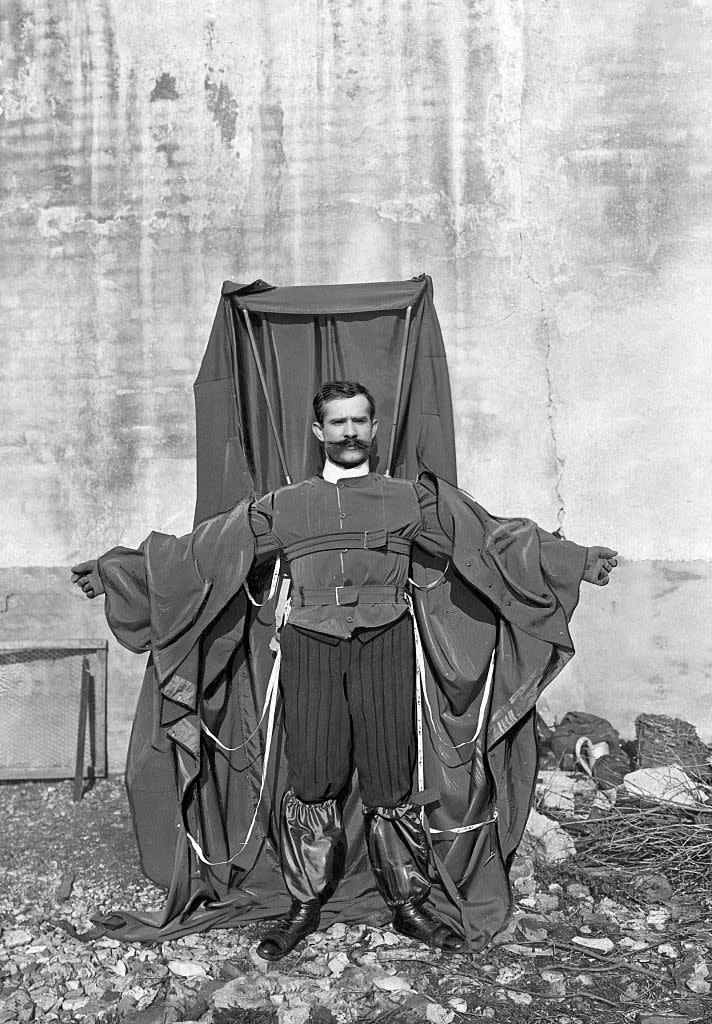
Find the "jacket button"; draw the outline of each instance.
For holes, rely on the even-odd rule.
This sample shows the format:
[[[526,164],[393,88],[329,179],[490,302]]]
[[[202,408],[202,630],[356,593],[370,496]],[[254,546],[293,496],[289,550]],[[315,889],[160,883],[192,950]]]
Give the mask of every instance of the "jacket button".
[[[346,619],[347,622],[353,622],[353,616],[347,616]]]
[[[347,553],[348,552],[348,548],[343,548],[345,549],[341,549],[342,554],[343,553]]]
[[[467,567],[471,567],[472,563],[469,561],[465,563]]]
[[[343,520],[343,519],[347,518],[349,514],[344,512],[340,512],[342,513],[339,513],[339,519]]]

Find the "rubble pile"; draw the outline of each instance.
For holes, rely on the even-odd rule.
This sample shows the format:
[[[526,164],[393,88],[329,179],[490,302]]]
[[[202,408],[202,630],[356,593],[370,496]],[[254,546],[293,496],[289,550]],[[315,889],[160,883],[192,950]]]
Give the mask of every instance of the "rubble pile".
[[[566,715],[559,728],[544,733],[543,744],[549,767],[538,778],[537,807],[547,815],[542,824],[541,815],[529,822],[528,829],[535,837],[545,832],[549,843],[568,844],[580,867],[611,869],[635,879],[642,871],[663,873],[678,895],[712,903],[712,769],[709,753],[690,724],[664,716],[640,715],[637,721],[638,742],[631,758],[626,754],[610,722],[579,713]],[[576,770],[565,771],[551,762],[557,755],[559,763]]]

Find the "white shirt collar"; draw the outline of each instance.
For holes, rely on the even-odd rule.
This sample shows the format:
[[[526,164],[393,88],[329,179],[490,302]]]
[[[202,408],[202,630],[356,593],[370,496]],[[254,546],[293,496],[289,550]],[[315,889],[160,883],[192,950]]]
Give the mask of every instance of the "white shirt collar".
[[[349,468],[338,466],[326,457],[323,469],[323,479],[328,482],[335,483],[341,478],[359,477],[368,475],[370,471],[368,458],[359,465]]]

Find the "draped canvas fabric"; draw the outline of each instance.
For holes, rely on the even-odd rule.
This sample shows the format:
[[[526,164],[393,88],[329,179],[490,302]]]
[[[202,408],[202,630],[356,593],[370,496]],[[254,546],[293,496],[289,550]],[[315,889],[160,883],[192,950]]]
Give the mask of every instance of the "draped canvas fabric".
[[[434,305],[431,279],[424,276],[412,281],[367,285],[283,288],[250,292],[227,281],[195,387],[198,490],[195,522],[228,508],[251,491],[258,496],[287,483],[269,420],[265,397],[244,317],[249,316],[291,482],[306,479],[321,468],[321,448],[311,429],[313,396],[324,381],[331,379],[357,379],[374,394],[379,424],[371,470],[385,472],[393,420],[407,308],[412,308],[391,476],[415,479],[421,465],[427,465],[442,478],[457,484],[451,396],[444,346]]]
[[[249,287],[226,282],[196,386],[198,489],[194,534],[179,539],[153,533],[138,552],[115,548],[99,561],[107,592],[107,617],[116,635],[130,650],[151,650],[131,738],[126,778],[142,864],[147,874],[168,890],[166,906],[158,915],[117,912],[101,922],[121,939],[163,939],[210,927],[277,915],[289,905],[278,862],[278,811],[287,780],[281,719],[277,710],[269,744],[263,711],[275,660],[274,633],[279,591],[270,598],[271,565],[250,571],[254,549],[246,512],[249,499],[320,469],[321,453],[311,430],[311,399],[323,380],[356,378],[373,391],[381,439],[370,468],[412,480],[424,472],[438,495],[438,517],[454,544],[449,563],[413,547],[412,574],[416,584],[413,601],[424,650],[423,772],[434,857],[433,900],[440,914],[481,949],[507,918],[511,896],[506,872],[529,812],[536,771],[534,707],[538,694],[574,653],[567,624],[577,602],[585,549],[553,537],[529,521],[497,519],[457,488],[449,379],[429,277],[406,282],[315,288],[273,288],[260,281]],[[367,861],[358,788],[355,781],[343,807],[349,850],[345,879],[323,911],[323,923],[367,921],[385,911]],[[395,407],[399,405],[391,463],[387,465]],[[495,656],[491,689],[485,685],[493,651]]]

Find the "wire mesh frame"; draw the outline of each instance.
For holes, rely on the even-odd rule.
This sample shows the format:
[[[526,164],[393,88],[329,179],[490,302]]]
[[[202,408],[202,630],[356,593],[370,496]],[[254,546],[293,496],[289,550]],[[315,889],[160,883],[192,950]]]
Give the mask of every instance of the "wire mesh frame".
[[[0,720],[0,781],[75,778],[75,790],[84,778],[105,777],[108,773],[107,732],[107,641],[99,639],[29,640],[0,641],[0,698],[4,709]],[[85,748],[88,738],[89,758]]]

